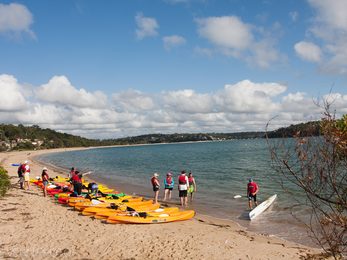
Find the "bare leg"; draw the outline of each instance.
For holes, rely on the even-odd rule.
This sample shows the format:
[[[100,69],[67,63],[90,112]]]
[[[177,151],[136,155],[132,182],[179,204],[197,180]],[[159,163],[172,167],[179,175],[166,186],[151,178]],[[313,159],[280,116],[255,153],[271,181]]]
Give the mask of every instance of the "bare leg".
[[[158,200],[159,190],[157,191],[155,191],[154,200],[154,204],[158,203]]]
[[[183,207],[184,205],[184,197],[180,197],[181,206]]]
[[[166,201],[167,197],[167,195],[168,189],[164,189],[164,197],[163,201]]]

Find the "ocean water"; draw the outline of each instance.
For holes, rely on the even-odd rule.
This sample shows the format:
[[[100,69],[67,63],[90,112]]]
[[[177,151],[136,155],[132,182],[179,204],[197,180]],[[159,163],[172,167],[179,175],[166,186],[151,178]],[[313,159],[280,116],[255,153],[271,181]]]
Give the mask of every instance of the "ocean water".
[[[308,237],[307,232],[302,223],[292,216],[293,211],[296,215],[304,218],[308,216],[308,210],[301,207],[292,207],[296,203],[295,199],[304,197],[302,193],[289,183],[285,184],[295,190],[295,196],[287,194],[283,189],[280,182],[285,180],[271,168],[270,153],[266,140],[260,139],[222,141],[214,142],[203,142],[133,146],[98,148],[79,151],[72,151],[42,155],[38,159],[44,162],[52,164],[66,170],[73,166],[82,171],[93,170],[91,178],[124,192],[150,197],[153,195],[150,179],[155,171],[161,174],[159,178],[163,182],[167,172],[172,172],[176,182],[181,170],[192,171],[197,184],[198,190],[190,207],[196,210],[200,213],[216,217],[235,221],[253,231],[266,234],[271,234],[286,239],[308,245],[314,245]],[[274,204],[266,211],[254,220],[250,221],[245,218],[248,206],[248,201],[246,197],[246,186],[250,176],[256,181],[260,188],[258,195],[259,202],[276,193],[278,197]],[[172,202],[178,203],[178,191],[174,188]],[[240,199],[234,199],[234,195],[242,195]],[[159,196],[163,198],[163,189]]]

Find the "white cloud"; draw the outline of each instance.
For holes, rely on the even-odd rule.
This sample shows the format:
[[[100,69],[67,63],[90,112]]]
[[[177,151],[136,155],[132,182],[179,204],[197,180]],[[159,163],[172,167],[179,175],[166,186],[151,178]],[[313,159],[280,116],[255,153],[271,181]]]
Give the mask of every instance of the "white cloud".
[[[207,39],[214,44],[222,48],[241,50],[249,47],[253,39],[250,26],[242,22],[238,17],[234,16],[226,16],[222,17],[211,17],[203,19],[198,19],[196,20],[199,26],[198,31],[201,36]]]
[[[315,45],[314,43],[303,41],[299,42],[294,45],[294,48],[298,56],[303,59],[307,61],[314,62],[318,62],[321,60],[322,52],[319,46]]]
[[[144,17],[142,13],[140,13],[135,16],[135,19],[137,27],[136,31],[136,35],[138,39],[142,39],[146,37],[150,37],[158,35],[157,29],[158,31],[159,26],[155,18],[148,17]]]
[[[280,105],[270,99],[281,94],[286,90],[285,86],[275,83],[254,83],[248,80],[244,80],[233,85],[226,85],[223,90],[219,92],[216,96],[217,104],[219,106],[218,111],[223,111],[239,113],[249,113],[274,112],[278,110],[279,106]]]
[[[266,123],[276,114],[276,127],[309,120],[314,120],[321,117],[320,110],[314,103],[312,98],[307,97],[305,93],[286,93],[288,87],[274,82],[256,83],[249,80],[244,80],[224,87],[211,93],[201,93],[188,89],[151,94],[132,89],[114,94],[110,97],[99,91],[93,93],[74,87],[65,76],[55,76],[47,83],[33,88],[31,96],[23,95],[27,87],[17,81],[16,77],[9,75],[0,75],[0,92],[3,98],[0,104],[0,121],[4,123],[19,123],[31,125],[35,124],[61,131],[96,138],[112,138],[137,135],[148,133],[209,132],[255,131],[264,130]],[[338,110],[347,112],[347,95],[335,93],[328,98],[334,101],[334,105]]]
[[[309,0],[308,2],[316,9],[318,13],[316,17],[317,21],[330,27],[331,28],[339,29],[346,32],[347,30],[347,1],[343,0],[334,0],[330,1],[322,0]]]
[[[54,76],[48,83],[43,85],[36,90],[37,99],[38,98],[44,101],[79,107],[83,107],[102,108],[107,105],[107,99],[106,95],[99,91],[92,93],[88,92],[83,89],[76,89],[65,76]]]
[[[186,43],[186,39],[184,37],[177,35],[173,35],[171,36],[167,36],[163,37],[164,48],[167,50],[171,50],[172,48],[180,46],[185,44]]]
[[[3,74],[1,75],[0,76],[0,94],[1,98],[0,107],[0,111],[13,111],[22,110],[22,109],[26,108],[26,101],[24,96],[21,91],[20,86],[17,81],[17,79],[10,75]]]
[[[239,18],[235,16],[225,16],[221,17],[212,17],[197,19],[196,20],[198,27],[198,32],[200,36],[207,39],[219,53],[239,59],[243,60],[250,64],[263,68],[269,68],[272,64],[282,60],[282,55],[275,49],[276,41],[276,37],[272,35],[271,31],[267,31],[263,28],[259,28],[253,25],[245,23]],[[279,23],[275,23],[272,29],[277,31],[280,27]]]
[[[173,91],[164,93],[162,98],[167,109],[173,110],[185,113],[207,113],[212,111],[213,106],[211,96],[204,94],[200,94],[196,93],[192,90],[188,90]]]
[[[31,13],[27,8],[27,7],[21,4],[13,3],[7,5],[0,3],[0,33],[19,33],[24,32],[29,34],[30,36],[35,37],[33,31],[31,31],[30,27],[33,22],[33,17]]]
[[[274,47],[274,43],[267,39],[263,40],[255,43],[254,44],[252,48],[253,55],[248,56],[246,59],[250,65],[255,65],[261,68],[267,68],[267,67],[281,59],[281,55],[278,52]]]
[[[319,42],[320,48],[324,57],[319,64],[321,71],[331,74],[343,75],[347,76],[347,44],[346,46],[347,38],[347,1],[343,0],[335,0],[331,1],[319,0],[309,0],[308,2],[316,12],[312,20],[312,23],[308,30],[311,34],[313,39]],[[317,54],[314,54],[309,61],[313,59],[317,60]]]
[[[140,111],[144,111],[153,109],[155,105],[151,97],[139,91],[130,89],[126,91],[118,93],[112,95],[113,102],[120,111],[128,111],[133,112]]]

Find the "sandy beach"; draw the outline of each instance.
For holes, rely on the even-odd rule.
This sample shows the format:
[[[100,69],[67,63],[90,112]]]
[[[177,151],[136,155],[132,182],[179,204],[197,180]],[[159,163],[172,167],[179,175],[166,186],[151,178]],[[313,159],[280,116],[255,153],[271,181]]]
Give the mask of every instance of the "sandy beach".
[[[79,212],[55,203],[51,197],[44,197],[41,190],[32,185],[30,192],[19,189],[17,174],[17,167],[10,166],[11,163],[17,163],[29,159],[32,172],[31,176],[39,176],[43,166],[49,167],[49,176],[55,176],[63,173],[55,171],[47,165],[41,165],[32,158],[39,154],[68,150],[66,149],[55,150],[31,151],[0,153],[1,163],[8,170],[13,187],[4,198],[0,200],[1,215],[0,220],[0,258],[31,259],[49,259],[53,258],[68,259],[304,259],[313,254],[320,254],[320,250],[283,240],[273,236],[253,233],[235,223],[197,214],[192,220],[174,223],[146,225],[105,224],[99,220],[79,215]],[[122,187],[117,188],[121,191]]]

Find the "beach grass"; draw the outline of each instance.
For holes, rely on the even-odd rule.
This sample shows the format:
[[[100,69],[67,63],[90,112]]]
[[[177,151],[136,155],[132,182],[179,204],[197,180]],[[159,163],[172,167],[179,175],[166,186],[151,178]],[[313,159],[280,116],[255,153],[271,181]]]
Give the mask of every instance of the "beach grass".
[[[3,197],[9,189],[11,184],[10,181],[10,179],[7,171],[1,166],[0,167],[0,197]]]

